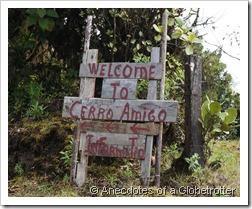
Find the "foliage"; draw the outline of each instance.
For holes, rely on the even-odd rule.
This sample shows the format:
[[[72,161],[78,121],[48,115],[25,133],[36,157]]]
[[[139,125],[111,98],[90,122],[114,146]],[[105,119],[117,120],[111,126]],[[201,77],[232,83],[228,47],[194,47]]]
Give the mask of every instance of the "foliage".
[[[37,120],[42,119],[42,117],[46,116],[45,110],[47,107],[42,104],[43,105],[39,105],[37,101],[36,103],[31,105],[29,109],[27,110],[26,115],[28,117],[32,119]]]
[[[60,158],[63,162],[66,167],[70,167],[71,166],[72,156],[73,140],[74,142],[73,136],[69,141],[68,139],[68,144],[63,148],[65,149],[59,152],[61,154],[61,158]]]
[[[21,165],[17,163],[14,168],[14,172],[19,176],[20,176],[24,175],[24,171]]]
[[[237,114],[237,110],[235,108],[231,107],[227,109],[224,111],[222,111],[222,107],[220,103],[215,101],[209,100],[208,96],[207,99],[203,104],[201,108],[201,119],[198,119],[201,123],[204,130],[204,146],[206,157],[210,158],[211,154],[211,151],[208,145],[209,142],[213,139],[220,139],[223,134],[229,134],[229,131],[233,128],[238,127],[231,125],[236,123]]]
[[[185,158],[185,160],[189,165],[188,164],[188,169],[194,173],[200,173],[202,171],[202,167],[200,165],[198,161],[200,158],[199,154],[198,153],[194,153],[190,158]]]
[[[182,42],[181,48],[183,48],[185,53],[189,55],[193,54],[195,46],[195,44],[202,44],[202,39],[198,38],[196,33],[192,32],[193,26],[187,26],[180,16],[177,9],[173,9],[169,10],[165,10],[168,15],[168,23],[169,27],[174,27],[174,31],[172,32],[171,37],[167,34],[166,40],[169,41],[172,39],[177,40],[175,39],[180,39]],[[155,24],[153,24],[153,27],[159,34],[154,37],[155,41],[157,41],[157,42],[161,40],[162,26],[158,26]]]

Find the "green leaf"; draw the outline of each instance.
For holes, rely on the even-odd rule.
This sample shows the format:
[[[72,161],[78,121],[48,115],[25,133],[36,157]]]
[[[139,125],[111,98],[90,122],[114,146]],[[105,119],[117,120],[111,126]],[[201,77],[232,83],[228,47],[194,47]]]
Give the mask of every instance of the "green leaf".
[[[227,115],[224,122],[227,124],[234,122],[237,116],[237,110],[234,108],[230,108],[225,111],[228,113],[228,117]]]
[[[141,37],[143,36],[143,32],[141,30],[139,33],[140,38]]]
[[[175,17],[175,20],[178,25],[181,26],[184,24],[182,19],[179,17]]]
[[[51,17],[59,18],[58,14],[54,9],[50,9],[47,11],[47,15]]]
[[[189,38],[188,39],[190,43],[193,43],[195,39],[195,37],[196,37],[194,33],[189,33]]]
[[[39,22],[38,22],[40,27],[44,30],[48,27],[48,19],[46,18],[42,18],[44,19],[40,19]]]
[[[136,39],[132,38],[134,39],[131,39],[130,43],[133,44],[136,42]]]
[[[230,126],[225,123],[222,123],[221,126],[221,130],[226,131],[228,131],[232,128]]]
[[[166,40],[169,41],[171,40],[170,36],[166,35]]]
[[[141,47],[140,44],[137,44],[136,47],[138,51]]]
[[[150,52],[151,52],[152,48],[152,46],[147,46],[147,51]]]
[[[32,25],[36,24],[37,19],[31,16],[30,15],[27,19],[27,25],[28,27]]]
[[[110,41],[108,45],[106,45],[110,48],[113,48],[113,43],[111,42]]]
[[[174,19],[175,18],[168,18],[168,26],[173,26],[175,22]]]
[[[182,34],[181,37],[182,40],[188,41],[189,40],[189,36],[185,34]]]
[[[161,40],[161,35],[159,33],[158,35],[154,37],[155,41],[157,42]]]
[[[210,102],[209,101],[205,101],[202,106],[201,109],[201,114],[203,122],[205,118],[205,117],[208,112],[210,112],[209,108],[209,104]]]
[[[193,42],[194,43],[198,44],[197,43],[199,44],[202,43],[202,40],[198,38],[195,38]]]
[[[41,19],[42,18],[46,15],[46,10],[44,9],[37,9],[37,13]]]
[[[185,51],[187,55],[189,55],[193,54],[193,49],[192,45],[187,45]]]
[[[153,24],[154,29],[158,32],[161,33],[162,31],[162,26],[158,26],[155,24]]]
[[[142,44],[145,45],[146,45],[146,41],[142,40]]]
[[[216,102],[212,102],[210,105],[210,113],[213,114],[219,113],[221,111],[221,107],[220,103]]]
[[[176,39],[180,38],[182,34],[180,32],[176,31],[172,33],[171,37],[172,39]]]
[[[48,18],[48,21],[47,30],[52,31],[53,28],[55,24],[55,22],[52,18]]]
[[[146,41],[147,45],[151,45],[153,43],[149,40]]]
[[[222,121],[224,121],[226,116],[229,114],[226,112],[222,112],[218,114]]]
[[[28,14],[32,16],[36,16],[36,9],[34,8],[29,8],[31,9],[27,9],[26,12]]]

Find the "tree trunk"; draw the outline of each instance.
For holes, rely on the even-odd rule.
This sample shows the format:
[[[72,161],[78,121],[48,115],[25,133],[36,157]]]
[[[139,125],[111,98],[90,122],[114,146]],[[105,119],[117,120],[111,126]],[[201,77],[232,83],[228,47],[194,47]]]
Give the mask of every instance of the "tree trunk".
[[[180,158],[173,164],[176,169],[182,171],[180,170],[187,171],[188,163],[183,159],[190,158],[193,154],[198,153],[200,157],[198,161],[201,166],[204,167],[204,159],[205,161],[203,150],[203,142],[202,127],[198,119],[201,118],[202,91],[201,87],[202,75],[202,63],[201,58],[195,55],[185,56],[185,103],[186,101],[185,108],[185,145],[184,150]]]

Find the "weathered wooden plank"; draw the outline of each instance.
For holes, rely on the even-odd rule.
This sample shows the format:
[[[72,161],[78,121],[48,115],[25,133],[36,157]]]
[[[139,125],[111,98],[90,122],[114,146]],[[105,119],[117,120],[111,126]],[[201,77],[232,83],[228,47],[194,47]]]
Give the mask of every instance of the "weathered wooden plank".
[[[153,143],[153,136],[147,136],[146,141],[146,146],[145,159],[141,161],[141,166],[140,183],[145,186],[149,186],[150,176],[151,166],[151,162]],[[148,92],[147,99],[150,100],[156,100],[157,94],[157,80],[150,80],[148,86]],[[151,53],[151,62],[155,63],[160,61],[160,48],[158,47],[153,47]]]
[[[161,79],[162,77],[162,65],[159,63],[86,63],[88,64],[82,63],[80,66],[79,76],[82,77],[92,77],[111,78],[115,78],[134,79]]]
[[[137,79],[106,79],[106,77],[103,81],[102,89],[101,98],[110,99],[135,99],[136,97]]]
[[[97,98],[83,99],[76,97],[65,97],[62,116],[66,117],[86,119],[109,120],[131,121],[154,122],[175,122],[177,117],[177,110],[178,102],[176,101],[166,100],[162,101],[156,100],[130,100],[132,101],[124,100],[103,99]]]
[[[89,132],[88,132],[84,134],[86,138],[85,149],[84,151],[86,155],[90,155],[108,157],[117,157],[132,158],[143,159],[145,155],[145,135],[119,134],[99,133]]]
[[[89,121],[85,120],[87,121],[82,121],[78,123],[79,130],[80,130],[84,132],[94,132],[111,133],[115,133],[132,134],[151,135],[157,135],[159,131],[159,124],[149,123],[131,123],[111,122],[107,122],[93,121]]]

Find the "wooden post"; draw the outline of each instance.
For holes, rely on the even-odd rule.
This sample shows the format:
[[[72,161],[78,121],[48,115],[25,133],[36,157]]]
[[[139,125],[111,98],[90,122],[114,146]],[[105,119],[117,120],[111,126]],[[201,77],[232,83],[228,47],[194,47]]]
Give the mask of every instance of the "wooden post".
[[[150,175],[151,165],[152,150],[153,144],[153,136],[147,136],[146,141],[146,146],[145,159],[141,161],[141,168],[140,183],[145,186],[149,186]],[[149,79],[147,100],[156,100],[157,94],[157,80],[150,80]],[[152,48],[151,57],[151,63],[159,63],[160,59],[160,48],[158,47],[154,47]]]
[[[77,128],[74,141],[73,148],[72,163],[70,177],[70,182],[74,182],[79,186],[81,186],[84,182],[86,177],[86,173],[88,161],[88,157],[85,155],[83,150],[79,150],[80,144],[81,143],[85,143],[85,136],[81,131],[78,125],[77,126]],[[82,62],[86,64],[87,63],[94,62],[93,63],[97,62],[98,54],[98,50],[89,50],[91,32],[92,20],[92,16],[88,16],[87,19],[87,23],[85,35],[84,51],[83,56]],[[87,98],[94,97],[95,83],[95,78],[81,78],[80,85],[80,92],[79,94],[80,98]],[[77,124],[80,122],[81,121],[77,121]]]
[[[203,147],[202,149],[203,144],[202,127],[198,119],[201,118],[201,114],[202,92],[201,84],[202,78],[202,63],[201,58],[195,55],[185,56],[185,103],[186,101],[185,108],[185,128],[186,126],[185,135],[185,147],[184,151],[182,155],[184,157],[191,157],[194,153],[198,153],[200,157],[199,164],[204,167],[204,160]]]
[[[161,57],[161,61],[163,69],[163,73],[160,86],[160,100],[164,100],[164,96],[165,80],[166,64],[166,60],[167,42],[167,26],[168,14],[165,12],[164,11],[162,18],[162,40]],[[156,161],[155,168],[155,186],[160,187],[160,175],[161,159],[162,143],[163,127],[163,123],[160,123],[160,129],[157,141]]]

